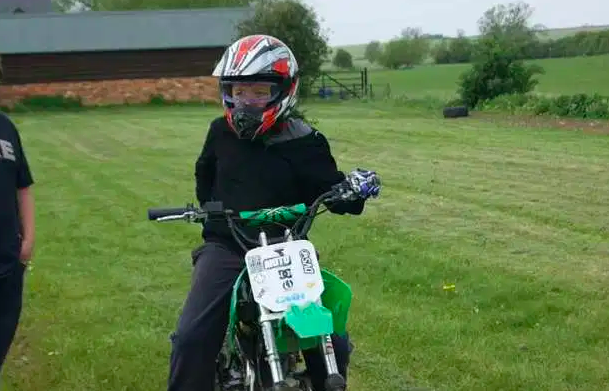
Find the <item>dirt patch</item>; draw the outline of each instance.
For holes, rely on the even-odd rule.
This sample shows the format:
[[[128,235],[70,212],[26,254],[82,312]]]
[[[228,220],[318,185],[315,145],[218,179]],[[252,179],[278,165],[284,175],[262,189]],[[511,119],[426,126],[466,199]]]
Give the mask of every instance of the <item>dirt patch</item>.
[[[557,118],[546,116],[542,116],[518,114],[510,114],[481,112],[472,113],[471,118],[500,124],[508,124],[512,126],[544,128],[554,128],[570,130],[575,130],[590,134],[609,134],[609,121],[605,120],[591,120],[572,118]]]

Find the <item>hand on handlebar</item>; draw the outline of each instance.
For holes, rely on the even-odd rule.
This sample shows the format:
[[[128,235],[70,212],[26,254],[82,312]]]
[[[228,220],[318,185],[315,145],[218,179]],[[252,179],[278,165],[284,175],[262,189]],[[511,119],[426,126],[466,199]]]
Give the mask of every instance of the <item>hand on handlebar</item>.
[[[357,168],[359,169],[354,170],[347,175],[344,181],[337,185],[337,188],[341,194],[341,198],[345,200],[367,199],[371,197],[375,198],[379,196],[381,188],[381,181],[379,175],[374,171],[365,170]]]

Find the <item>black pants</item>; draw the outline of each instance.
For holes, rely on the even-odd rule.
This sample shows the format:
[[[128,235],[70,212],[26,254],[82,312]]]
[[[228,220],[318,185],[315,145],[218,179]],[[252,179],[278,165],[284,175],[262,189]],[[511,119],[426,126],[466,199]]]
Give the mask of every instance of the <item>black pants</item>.
[[[244,265],[241,255],[225,246],[217,243],[209,242],[193,253],[194,268],[190,290],[177,325],[177,330],[172,336],[173,347],[170,360],[170,372],[168,382],[168,391],[213,391],[215,380],[215,361],[221,349],[228,325],[231,289]],[[315,391],[324,391],[324,384],[327,373],[324,359],[320,351],[316,349],[304,352],[306,365],[311,376]],[[339,371],[345,378],[350,352],[350,343],[347,337],[333,336],[336,357]]]
[[[23,264],[19,263],[9,274],[0,277],[0,372],[1,372],[4,361],[14,338],[21,313],[23,288],[23,280],[25,268]]]

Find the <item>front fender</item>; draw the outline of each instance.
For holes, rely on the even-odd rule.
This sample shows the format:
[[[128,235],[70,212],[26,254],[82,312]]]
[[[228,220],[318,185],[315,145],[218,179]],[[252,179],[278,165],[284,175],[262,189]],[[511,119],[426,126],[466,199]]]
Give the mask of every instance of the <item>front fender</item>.
[[[322,268],[321,272],[324,284],[324,291],[321,296],[322,305],[331,312],[333,333],[340,335],[345,335],[347,330],[347,324],[352,298],[352,291],[350,286],[336,275],[327,270]],[[317,346],[322,340],[318,337],[312,337],[300,339],[291,328],[287,325],[285,321],[281,321],[276,331],[276,341],[278,352],[283,353],[298,350],[305,350]],[[235,327],[239,320],[237,317],[237,307],[240,288],[248,271],[244,268],[233,286],[231,299],[228,330],[229,348],[232,352],[234,348],[234,343]]]

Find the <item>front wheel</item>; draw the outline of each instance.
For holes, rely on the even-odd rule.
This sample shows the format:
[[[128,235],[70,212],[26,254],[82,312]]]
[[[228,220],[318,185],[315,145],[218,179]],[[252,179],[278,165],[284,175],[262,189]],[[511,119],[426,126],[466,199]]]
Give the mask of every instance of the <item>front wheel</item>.
[[[306,376],[301,379],[300,380],[299,389],[302,391],[313,391],[312,385],[310,379]]]

